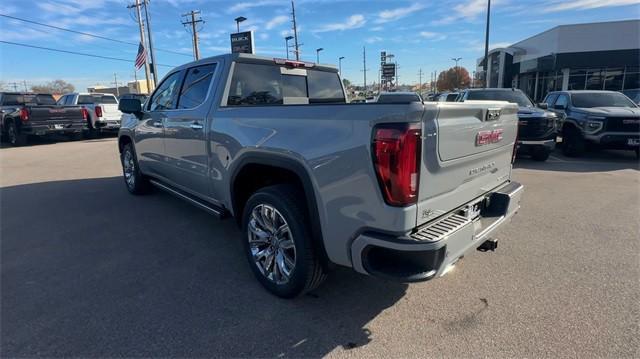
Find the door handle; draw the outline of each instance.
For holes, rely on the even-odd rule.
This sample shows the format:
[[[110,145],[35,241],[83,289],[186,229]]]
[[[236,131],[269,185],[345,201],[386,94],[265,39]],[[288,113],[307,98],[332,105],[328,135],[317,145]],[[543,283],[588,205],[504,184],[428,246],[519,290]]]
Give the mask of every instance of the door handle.
[[[153,121],[152,124],[152,126],[158,128],[162,128],[163,126],[163,125],[162,121]]]
[[[194,130],[199,130],[203,129],[203,125],[199,123],[195,122],[190,125],[190,128]]]

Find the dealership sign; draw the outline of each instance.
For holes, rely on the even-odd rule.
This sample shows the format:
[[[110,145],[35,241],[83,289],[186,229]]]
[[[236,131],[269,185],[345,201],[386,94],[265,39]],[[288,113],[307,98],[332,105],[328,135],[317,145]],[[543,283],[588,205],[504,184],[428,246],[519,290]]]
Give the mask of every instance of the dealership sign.
[[[382,65],[382,77],[385,78],[394,78],[396,74],[396,64],[394,63],[386,63]]]
[[[249,31],[245,32],[233,33],[230,35],[231,43],[231,53],[246,53],[253,54],[255,49],[253,31]]]

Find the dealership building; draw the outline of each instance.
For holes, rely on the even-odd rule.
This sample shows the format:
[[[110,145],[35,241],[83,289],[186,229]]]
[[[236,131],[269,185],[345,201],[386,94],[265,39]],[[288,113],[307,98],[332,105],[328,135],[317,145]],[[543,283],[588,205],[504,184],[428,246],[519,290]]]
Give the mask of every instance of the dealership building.
[[[494,49],[489,52],[487,71],[488,76],[487,87],[510,88],[519,88],[536,101],[541,101],[548,92],[556,90],[619,90],[640,88],[640,20],[619,21],[558,26],[507,47]],[[485,60],[483,57],[477,60],[477,77],[483,79]]]

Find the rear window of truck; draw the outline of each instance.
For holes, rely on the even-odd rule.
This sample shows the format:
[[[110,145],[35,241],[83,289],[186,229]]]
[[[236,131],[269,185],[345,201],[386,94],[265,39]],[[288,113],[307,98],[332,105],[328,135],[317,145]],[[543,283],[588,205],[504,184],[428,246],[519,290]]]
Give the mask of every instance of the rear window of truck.
[[[231,106],[272,105],[282,105],[285,98],[308,98],[308,103],[346,103],[339,77],[337,73],[308,69],[301,71],[307,75],[290,74],[282,73],[281,67],[273,65],[265,65],[236,63],[229,92],[227,104]]]
[[[32,104],[33,105],[55,105],[56,102],[52,95],[42,94],[4,94],[2,97],[2,105],[13,106],[19,106]]]
[[[116,100],[115,96],[101,95],[80,95],[78,98],[78,105],[95,104],[117,104],[117,100]]]

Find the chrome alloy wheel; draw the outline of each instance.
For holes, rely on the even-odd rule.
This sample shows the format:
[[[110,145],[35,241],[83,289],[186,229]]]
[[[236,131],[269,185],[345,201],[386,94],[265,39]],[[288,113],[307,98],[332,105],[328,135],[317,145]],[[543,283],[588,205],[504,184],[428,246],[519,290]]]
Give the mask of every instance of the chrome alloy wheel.
[[[123,156],[123,170],[125,178],[126,183],[130,188],[134,188],[135,184],[135,164],[133,156],[131,150],[126,150]]]
[[[253,208],[248,226],[248,239],[251,252],[254,261],[257,267],[263,275],[276,284],[284,284],[288,282],[295,267],[296,253],[293,237],[288,224],[284,218],[278,210],[271,206],[266,204],[259,204]]]

